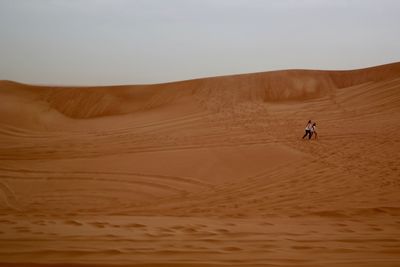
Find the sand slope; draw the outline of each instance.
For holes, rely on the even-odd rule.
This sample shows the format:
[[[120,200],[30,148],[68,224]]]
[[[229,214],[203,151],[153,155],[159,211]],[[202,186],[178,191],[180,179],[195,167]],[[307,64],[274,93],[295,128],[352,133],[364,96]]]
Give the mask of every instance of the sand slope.
[[[0,81],[0,225],[0,266],[79,266],[83,265],[158,266],[400,266],[400,62],[366,69],[350,71],[327,71],[291,70],[219,77],[153,85],[77,88],[32,86],[6,81]],[[317,120],[319,140],[300,140],[307,119]]]

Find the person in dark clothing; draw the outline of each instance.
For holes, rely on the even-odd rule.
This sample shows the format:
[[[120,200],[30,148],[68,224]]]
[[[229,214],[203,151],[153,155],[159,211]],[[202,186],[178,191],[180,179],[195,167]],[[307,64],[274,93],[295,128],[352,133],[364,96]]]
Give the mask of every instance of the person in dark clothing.
[[[311,134],[309,140],[313,134],[315,137],[313,138],[317,139],[317,138],[316,123],[314,122],[311,128]]]

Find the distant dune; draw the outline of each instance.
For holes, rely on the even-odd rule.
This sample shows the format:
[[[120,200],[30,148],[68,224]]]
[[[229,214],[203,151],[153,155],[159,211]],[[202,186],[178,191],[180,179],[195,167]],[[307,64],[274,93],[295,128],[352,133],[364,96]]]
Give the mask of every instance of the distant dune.
[[[344,71],[288,70],[208,78],[161,84],[96,87],[52,87],[27,85],[9,81],[0,81],[0,266],[287,266],[400,266],[400,62],[364,69]],[[317,123],[318,139],[302,140],[305,124],[310,118]]]
[[[400,62],[376,67],[349,71],[288,70],[198,79],[171,83],[148,85],[93,87],[55,87],[31,86],[5,81],[0,81],[2,92],[18,90],[19,96],[24,97],[32,101],[39,101],[66,116],[73,118],[89,118],[103,116],[110,116],[129,113],[161,106],[187,98],[217,101],[215,108],[220,109],[219,105],[240,103],[248,101],[256,102],[299,101],[330,95],[334,90],[361,84],[398,78],[400,71]]]

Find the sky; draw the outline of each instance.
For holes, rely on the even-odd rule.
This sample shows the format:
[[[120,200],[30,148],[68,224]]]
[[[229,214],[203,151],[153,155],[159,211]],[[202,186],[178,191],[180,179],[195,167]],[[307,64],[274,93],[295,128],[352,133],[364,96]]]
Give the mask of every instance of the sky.
[[[0,80],[12,80],[25,83],[63,85],[102,85],[159,83],[205,77],[286,69],[354,69],[400,61],[400,1],[396,0],[104,0],[0,0]]]

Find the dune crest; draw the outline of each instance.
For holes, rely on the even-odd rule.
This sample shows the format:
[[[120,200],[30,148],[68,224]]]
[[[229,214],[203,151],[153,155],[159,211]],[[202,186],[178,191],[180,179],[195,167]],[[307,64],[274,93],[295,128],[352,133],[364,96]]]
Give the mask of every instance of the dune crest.
[[[44,102],[51,108],[70,118],[90,118],[123,114],[150,109],[176,102],[183,98],[190,99],[215,102],[217,110],[220,106],[230,106],[244,102],[267,102],[300,101],[316,98],[332,94],[335,89],[349,87],[369,82],[375,82],[397,78],[400,71],[400,62],[376,67],[358,70],[340,71],[292,70],[288,70],[207,78],[153,85],[112,86],[104,87],[53,87],[24,85],[6,81],[0,82],[1,92],[12,90],[18,90],[19,96],[26,92],[26,98],[32,101]]]

